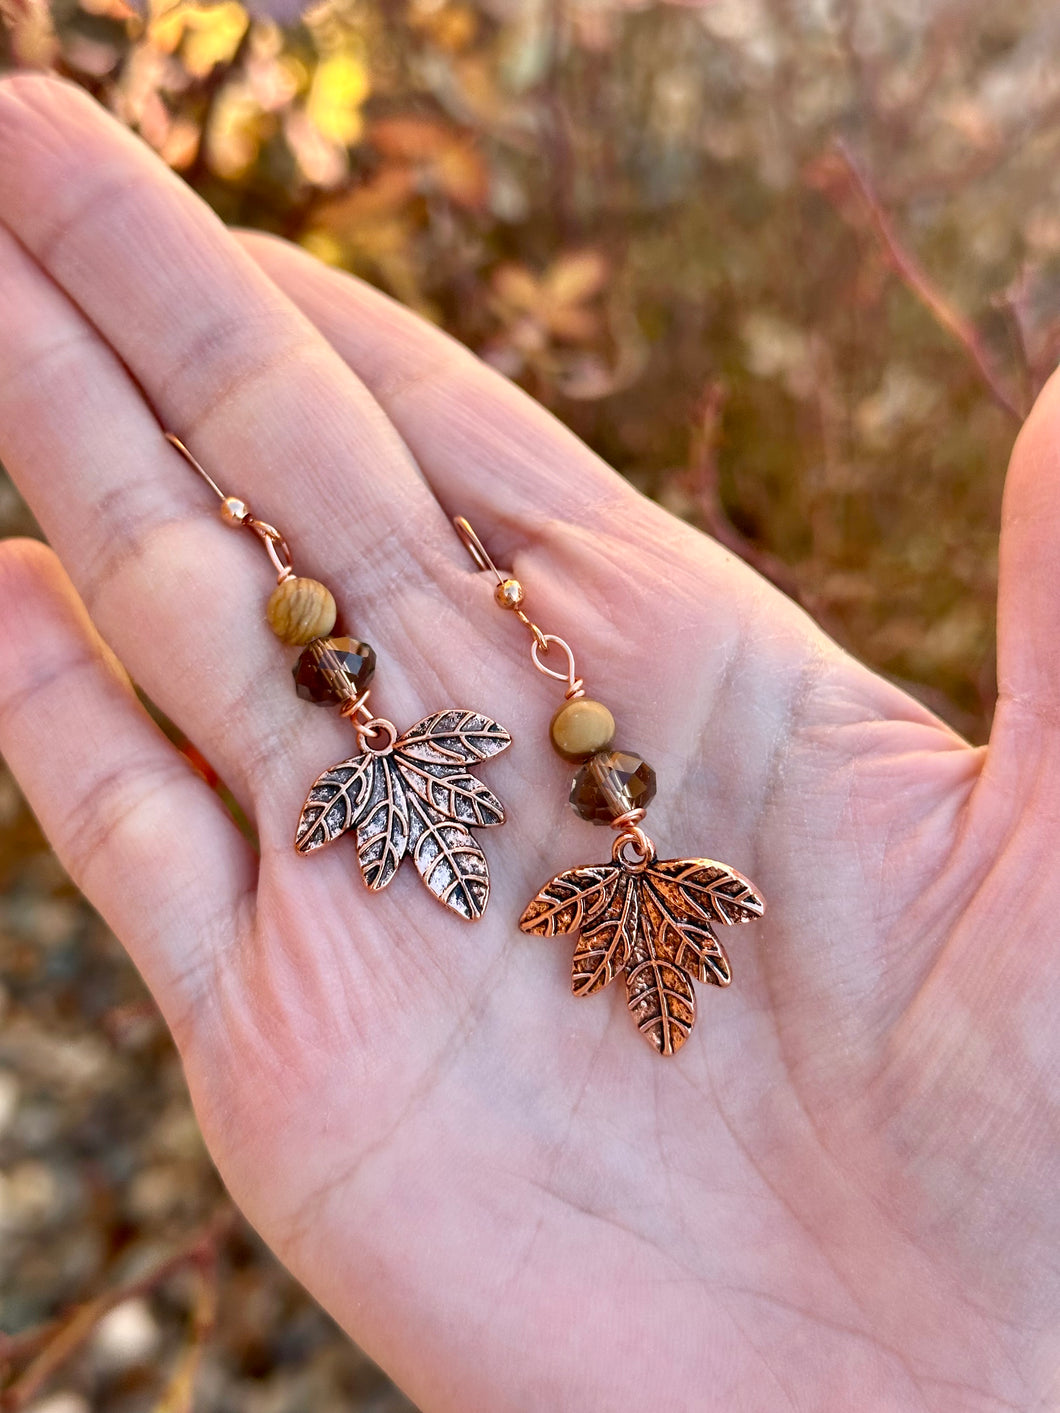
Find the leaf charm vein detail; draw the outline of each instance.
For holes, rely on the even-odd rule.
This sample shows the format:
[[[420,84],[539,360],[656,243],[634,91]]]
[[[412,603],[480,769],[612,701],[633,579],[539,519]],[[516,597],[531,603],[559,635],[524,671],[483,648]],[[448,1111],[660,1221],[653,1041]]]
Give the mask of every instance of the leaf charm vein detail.
[[[362,876],[369,890],[378,891],[390,885],[404,857],[410,856],[427,889],[450,910],[469,921],[481,917],[489,898],[488,862],[469,829],[503,824],[506,812],[498,797],[471,773],[472,766],[506,750],[512,737],[493,720],[471,710],[450,708],[419,721],[385,750],[369,751],[329,767],[314,783],[303,806],[295,834],[295,847],[305,855],[354,831]]]
[[[696,1003],[692,980],[726,987],[732,978],[728,957],[713,928],[749,922],[762,917],[766,904],[749,880],[725,865],[705,858],[653,861],[638,869],[619,862],[575,868],[557,875],[530,901],[518,924],[525,933],[546,937],[578,932],[572,967],[572,988],[575,995],[591,995],[607,986],[621,972],[625,972],[627,1005],[641,1034],[660,1054],[674,1055],[686,1041],[695,1023]]]

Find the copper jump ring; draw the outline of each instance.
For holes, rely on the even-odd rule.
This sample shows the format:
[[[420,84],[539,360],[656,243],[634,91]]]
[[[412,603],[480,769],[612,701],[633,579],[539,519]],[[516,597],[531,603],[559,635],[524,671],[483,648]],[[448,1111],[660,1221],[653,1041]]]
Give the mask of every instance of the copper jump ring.
[[[616,836],[612,850],[613,861],[619,864],[628,871],[636,874],[643,872],[656,860],[656,849],[653,841],[637,824],[628,827]]]
[[[392,722],[384,718],[371,718],[363,723],[355,723],[361,748],[376,754],[384,754],[390,750],[398,739],[398,730]],[[382,744],[378,743],[379,736],[383,738]]]

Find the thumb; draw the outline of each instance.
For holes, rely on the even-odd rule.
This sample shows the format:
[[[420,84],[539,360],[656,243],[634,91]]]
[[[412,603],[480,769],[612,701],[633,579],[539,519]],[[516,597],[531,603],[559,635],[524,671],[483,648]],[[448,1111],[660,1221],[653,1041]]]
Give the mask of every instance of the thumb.
[[[1044,774],[1051,787],[1060,772],[1060,375],[1056,373],[1040,395],[1014,446],[1004,493],[999,561],[998,635],[998,704],[990,745],[993,766],[1027,787],[1020,794],[1034,793]]]

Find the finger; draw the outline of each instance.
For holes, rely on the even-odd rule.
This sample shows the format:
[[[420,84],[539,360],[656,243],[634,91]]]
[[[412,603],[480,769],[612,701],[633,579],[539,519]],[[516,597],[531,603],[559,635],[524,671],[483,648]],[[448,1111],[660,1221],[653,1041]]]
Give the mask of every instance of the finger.
[[[762,660],[782,657],[791,649],[815,654],[824,638],[803,612],[729,552],[638,494],[551,414],[445,334],[354,277],[335,271],[282,240],[243,232],[244,245],[361,376],[402,435],[449,513],[469,516],[499,561],[532,576],[534,609],[560,634],[575,632],[587,646],[581,668],[636,683],[632,694],[648,704],[653,694],[651,678],[643,672],[643,638],[628,627],[639,620],[645,581],[667,583],[675,607],[691,622],[703,622],[702,599],[711,600],[713,612],[696,653],[710,681],[724,681],[734,643],[760,637]],[[565,583],[579,585],[578,618],[571,622]],[[592,618],[604,629],[593,652]],[[631,550],[628,526],[637,527],[637,546]],[[675,575],[674,565],[684,563],[696,570]]]
[[[285,666],[285,654],[264,624],[262,606],[271,584],[267,563],[250,535],[236,535],[219,523],[210,493],[162,441],[157,423],[122,364],[80,313],[7,232],[0,228],[0,457],[25,494],[78,588],[94,622],[153,701],[201,748],[251,814],[256,789],[282,790],[286,770],[295,796],[303,786],[307,763],[285,746],[295,737],[304,751],[323,760],[348,740],[348,731],[296,699]]]
[[[243,245],[334,346],[392,419],[447,510],[519,530],[516,540],[548,519],[583,520],[591,513],[605,519],[613,503],[641,502],[629,485],[543,407],[449,336],[364,282],[331,269],[283,240],[261,234],[242,232]]]
[[[215,794],[160,732],[138,701],[123,670],[99,637],[52,550],[32,540],[0,543],[0,600],[6,605],[0,630],[0,749],[57,852],[76,883],[126,944],[171,1024],[178,1032],[189,1023],[194,998],[208,985],[219,942],[257,881],[255,857]]]
[[[1014,766],[1026,792],[1036,790],[1045,768],[1049,778],[1060,768],[1060,639],[1055,628],[1060,617],[1060,375],[1054,375],[1040,396],[1014,446],[1005,487],[999,555],[998,648],[998,707],[990,743],[995,765]]]
[[[387,594],[397,578],[425,580],[455,563],[451,532],[399,435],[350,370],[200,201],[151,152],[80,91],[49,79],[22,75],[0,82],[0,214],[13,233],[75,302],[127,365],[164,423],[177,433],[226,487],[248,499],[262,518],[280,520],[292,543],[309,543],[330,563],[357,561],[347,586],[358,585],[362,597]]]

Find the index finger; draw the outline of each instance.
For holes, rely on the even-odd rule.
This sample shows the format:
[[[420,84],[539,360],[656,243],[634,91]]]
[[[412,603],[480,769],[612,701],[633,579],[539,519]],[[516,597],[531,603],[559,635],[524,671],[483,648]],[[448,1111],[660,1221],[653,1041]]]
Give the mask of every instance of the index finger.
[[[414,522],[418,529],[401,554],[401,568],[418,567],[429,577],[453,556],[448,526],[406,446],[365,388],[294,306],[257,267],[215,216],[148,148],[75,87],[42,76],[18,75],[0,80],[0,220],[80,309],[133,374],[162,421],[237,493],[258,501],[263,515],[283,516],[291,537],[337,556],[353,547],[362,565],[381,565],[391,533]],[[391,565],[382,564],[384,579],[397,568],[396,547]]]
[[[591,522],[612,507],[652,514],[649,503],[553,414],[451,336],[360,279],[327,266],[286,241],[260,232],[239,232],[242,244],[342,355],[404,436],[441,503],[452,513],[465,513],[492,531],[502,526],[517,545],[549,521]]]

